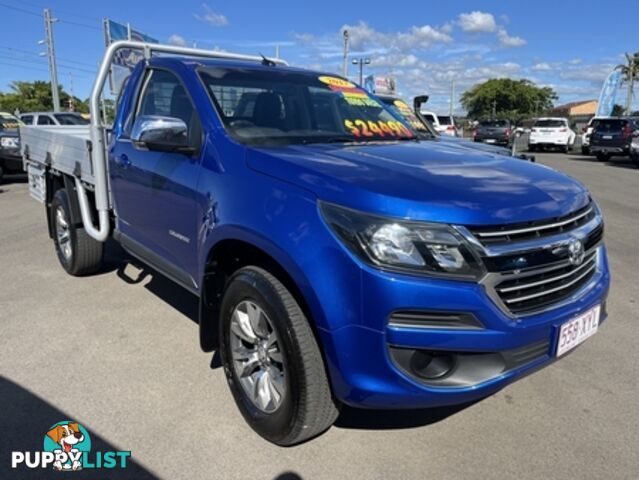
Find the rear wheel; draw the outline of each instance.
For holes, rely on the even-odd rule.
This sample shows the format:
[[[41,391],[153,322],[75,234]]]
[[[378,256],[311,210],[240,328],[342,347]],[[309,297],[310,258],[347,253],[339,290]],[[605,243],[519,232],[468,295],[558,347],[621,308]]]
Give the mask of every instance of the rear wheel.
[[[581,150],[582,155],[589,155],[590,151],[589,152],[589,147],[585,146],[583,146],[582,145]]]
[[[61,189],[56,192],[52,201],[50,212],[54,233],[54,242],[57,255],[60,263],[67,273],[74,276],[88,275],[97,271],[101,268],[103,255],[103,243],[97,241],[90,237],[82,227],[74,224],[70,212],[69,200],[66,190]]]
[[[634,154],[630,156],[630,157],[635,166],[639,168],[639,154]]]
[[[535,145],[529,145],[528,147],[528,151],[531,152],[536,152],[537,150],[537,146]]]
[[[610,157],[610,154],[606,153],[598,153],[597,155],[597,159],[600,161],[605,162],[609,161]]]
[[[307,319],[294,298],[279,280],[261,268],[249,266],[239,270],[231,277],[222,302],[220,328],[221,356],[227,380],[237,405],[248,424],[260,435],[269,441],[282,446],[294,445],[317,435],[329,428],[338,416],[338,410],[332,396],[322,357]]]

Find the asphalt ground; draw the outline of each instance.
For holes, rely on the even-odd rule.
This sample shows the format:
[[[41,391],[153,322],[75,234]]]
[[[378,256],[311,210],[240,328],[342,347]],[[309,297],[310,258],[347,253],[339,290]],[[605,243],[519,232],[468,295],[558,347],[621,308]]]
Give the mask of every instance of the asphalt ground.
[[[393,412],[344,409],[335,426],[318,438],[297,447],[283,449],[265,442],[247,427],[234,404],[221,370],[199,349],[196,320],[197,299],[160,276],[129,263],[117,246],[109,245],[106,268],[100,275],[76,279],[63,273],[47,235],[43,207],[29,197],[25,181],[11,177],[0,189],[0,478],[31,478],[296,479],[388,479],[392,478],[469,479],[636,479],[639,475],[639,318],[637,301],[639,290],[639,170],[622,158],[604,164],[576,154],[537,153],[538,161],[569,173],[589,187],[604,211],[613,283],[609,300],[609,319],[592,338],[566,358],[510,386],[494,396],[464,408]],[[41,451],[45,434],[50,425],[65,419],[78,421],[89,430],[95,451],[130,450],[133,458],[126,470],[89,470],[69,475],[46,470],[10,470],[10,451]]]

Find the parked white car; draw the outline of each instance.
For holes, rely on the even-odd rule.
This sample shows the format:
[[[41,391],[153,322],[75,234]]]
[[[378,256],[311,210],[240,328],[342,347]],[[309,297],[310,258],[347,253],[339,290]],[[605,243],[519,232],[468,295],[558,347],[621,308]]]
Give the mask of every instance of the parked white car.
[[[576,134],[569,126],[567,118],[549,117],[537,119],[532,128],[529,137],[528,147],[530,151],[535,151],[550,147],[555,148],[559,148],[567,153],[575,142]]]
[[[582,154],[586,155],[590,154],[590,137],[597,121],[608,117],[594,117],[589,120],[588,124],[584,127],[581,136],[581,150]]]
[[[31,112],[27,113],[20,114],[20,119],[24,124],[37,126],[48,125],[88,125],[89,121],[76,112]]]
[[[429,111],[421,112],[422,116],[428,120],[432,124],[436,131],[442,135],[458,136],[458,131],[456,126],[454,117],[449,115],[438,115],[433,112]]]

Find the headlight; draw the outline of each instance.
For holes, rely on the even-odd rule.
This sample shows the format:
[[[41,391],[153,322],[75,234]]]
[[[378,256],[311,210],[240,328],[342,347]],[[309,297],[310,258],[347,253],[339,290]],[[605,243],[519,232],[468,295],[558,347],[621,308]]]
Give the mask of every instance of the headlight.
[[[19,141],[17,138],[13,137],[1,137],[0,140],[0,146],[7,148],[17,148],[19,145]]]
[[[445,224],[414,222],[377,216],[334,205],[320,202],[320,210],[326,222],[349,249],[365,261],[381,268],[419,273],[435,276],[452,277],[478,280],[484,272],[482,264],[462,237],[454,228]]]

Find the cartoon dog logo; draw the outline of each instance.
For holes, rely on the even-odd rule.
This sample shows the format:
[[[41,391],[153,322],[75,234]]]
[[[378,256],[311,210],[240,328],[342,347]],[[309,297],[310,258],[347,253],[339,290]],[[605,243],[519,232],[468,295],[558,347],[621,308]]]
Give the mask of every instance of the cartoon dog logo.
[[[71,422],[64,425],[57,425],[47,432],[48,437],[61,447],[53,452],[57,453],[64,453],[70,460],[63,464],[61,460],[54,461],[53,468],[60,471],[65,470],[71,470],[76,471],[82,469],[82,464],[79,460],[81,453],[75,446],[84,440],[84,434],[80,431],[80,427],[78,423]]]

